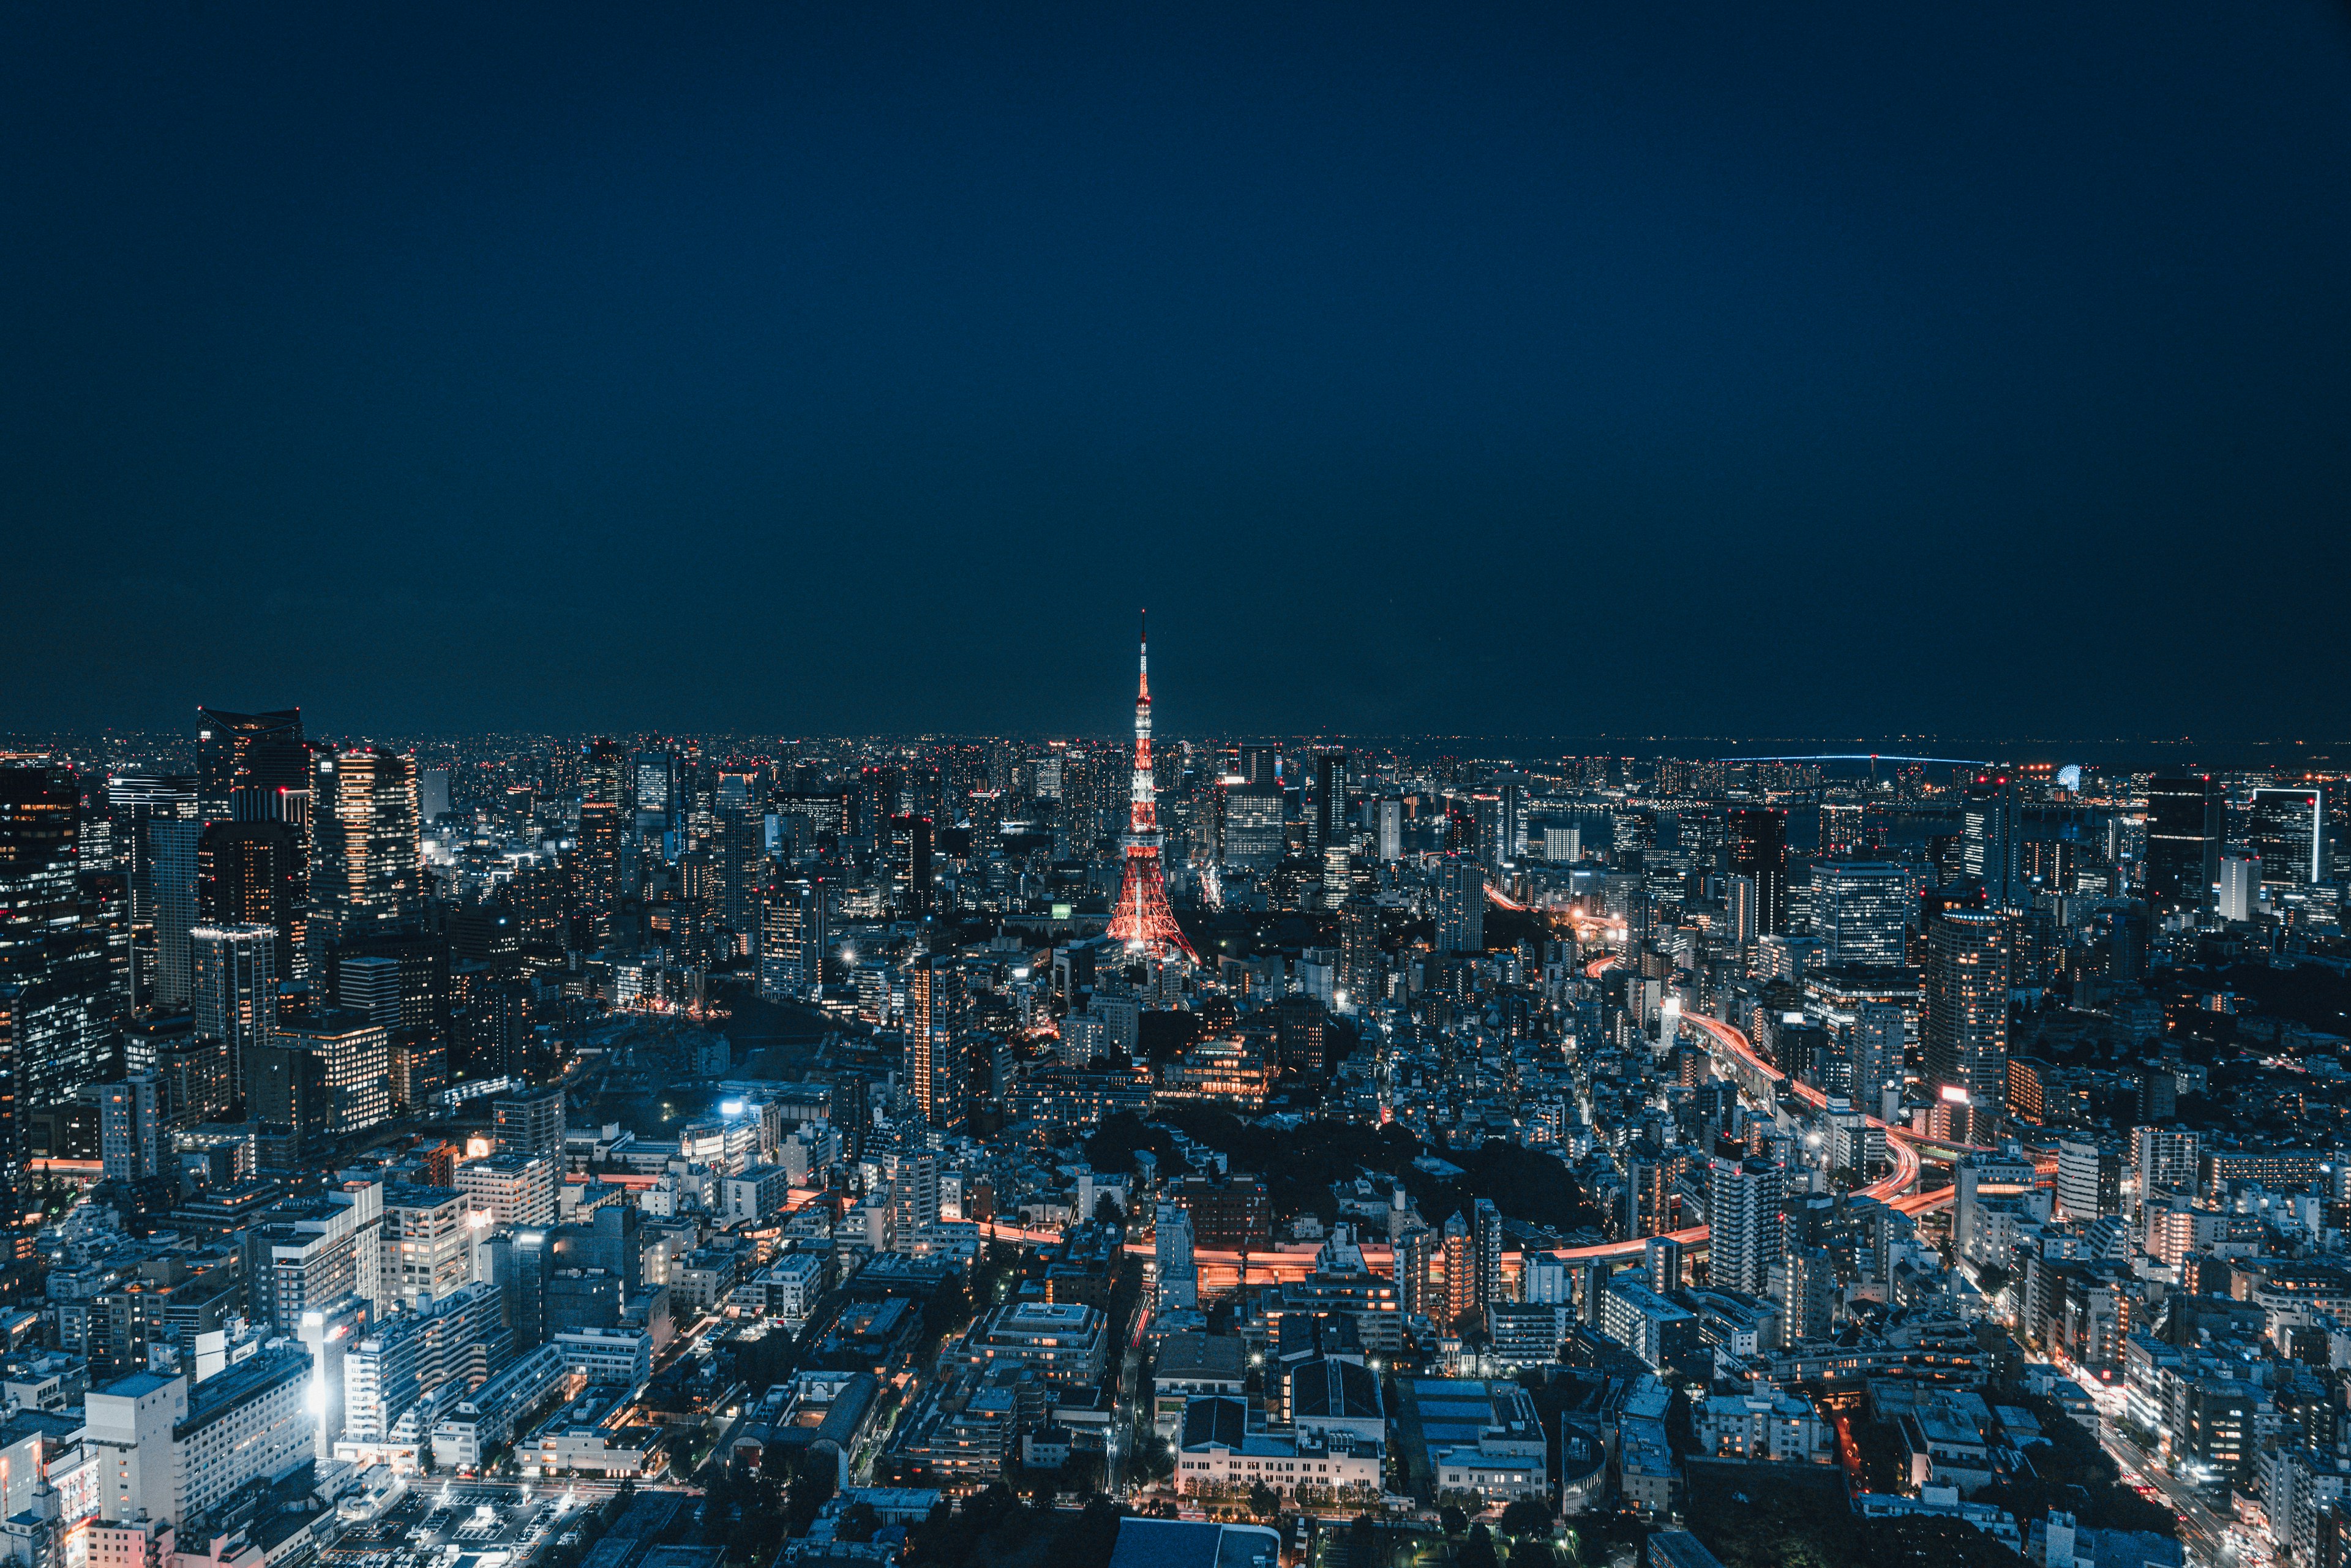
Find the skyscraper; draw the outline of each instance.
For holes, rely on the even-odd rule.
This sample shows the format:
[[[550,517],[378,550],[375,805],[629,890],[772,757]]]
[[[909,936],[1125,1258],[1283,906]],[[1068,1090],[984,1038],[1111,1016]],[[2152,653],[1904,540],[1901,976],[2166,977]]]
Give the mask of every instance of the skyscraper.
[[[127,965],[118,965],[108,912],[95,906],[79,875],[80,792],[78,778],[68,768],[36,767],[0,768],[0,1107],[6,1114],[5,1143],[0,1159],[24,1157],[29,1111],[69,1104],[83,1090],[115,1074],[129,1004]]]
[[[276,1032],[277,932],[266,924],[199,925],[189,934],[192,956],[191,998],[196,1035],[223,1040],[226,1048],[232,1095],[247,1093],[246,1073],[252,1051],[269,1042]]]
[[[805,999],[812,996],[820,981],[822,955],[828,941],[827,889],[823,883],[812,880],[772,878],[766,888],[758,962],[760,995],[771,1000]]]
[[[2296,887],[2326,879],[2328,866],[2325,798],[2322,787],[2259,788],[2253,791],[2248,814],[2246,837],[2260,861],[2262,882],[2271,885]]]
[[[196,858],[195,917],[208,925],[265,924],[277,933],[278,951],[276,973],[293,978],[304,971],[308,887],[299,836],[291,823],[271,820],[238,820],[206,823],[198,841]],[[259,800],[259,791],[235,791],[238,806]]]
[[[1757,936],[1787,935],[1787,879],[1785,819],[1783,811],[1770,808],[1739,808],[1729,813],[1730,873],[1753,879]]]
[[[2009,924],[1998,915],[1983,911],[1952,909],[1938,915],[1929,924],[1924,990],[1925,1019],[1924,1063],[1928,1088],[1949,1111],[1953,1136],[1974,1136],[1978,1118],[1995,1119],[2005,1096],[2008,1046],[2008,997],[2011,971]]]
[[[1756,1295],[1767,1292],[1770,1270],[1782,1255],[1782,1201],[1785,1187],[1784,1168],[1761,1157],[1738,1160],[1718,1157],[1710,1163],[1708,1188],[1709,1280],[1712,1284]]]
[[[2146,879],[2149,903],[2159,910],[2201,914],[2211,905],[2223,836],[2223,803],[2218,782],[2206,775],[2158,775],[2148,784],[2146,831]]]
[[[1961,870],[1982,883],[1995,907],[2011,899],[2022,876],[2019,813],[2012,783],[2003,775],[1979,775],[1964,796],[1961,810]]]
[[[1348,755],[1343,751],[1325,751],[1317,755],[1317,793],[1313,848],[1323,852],[1349,836],[1346,814],[1349,778]]]
[[[908,976],[905,1040],[906,1071],[910,1092],[925,1121],[934,1126],[955,1127],[961,1125],[967,1107],[967,1064],[962,1060],[964,980],[962,969],[948,959],[933,956],[918,962]]]
[[[1473,1229],[1476,1252],[1477,1298],[1481,1303],[1507,1300],[1501,1263],[1504,1239],[1499,1207],[1491,1199],[1480,1197],[1473,1203]]]
[[[1436,924],[1436,947],[1440,952],[1484,952],[1485,880],[1483,868],[1473,856],[1453,852],[1444,857],[1437,869],[1437,905]]]
[[[160,821],[191,821],[197,815],[195,776],[122,773],[109,778],[108,800],[118,868],[128,873],[131,941],[131,1006],[134,1013],[155,1005],[157,986],[156,886],[152,824]]]
[[[1901,866],[1881,862],[1836,862],[1816,866],[1813,880],[1813,932],[1823,944],[1822,956],[1827,967],[1847,968],[1896,968],[1905,962],[1905,934],[1909,904],[1907,880]]]
[[[1169,957],[1177,954],[1196,964],[1198,958],[1176,921],[1167,899],[1161,857],[1162,839],[1156,814],[1151,701],[1147,685],[1147,633],[1139,643],[1139,681],[1135,712],[1135,741],[1130,788],[1129,830],[1126,836],[1123,875],[1118,904],[1105,934],[1131,949]]]
[[[380,747],[364,747],[318,756],[314,768],[313,821],[316,847],[311,864],[314,916],[327,921],[334,934],[348,936],[396,925],[420,909],[424,889],[414,759]]]
[[[231,794],[238,789],[307,790],[309,787],[309,759],[298,708],[248,715],[200,706],[197,748],[198,816],[204,821],[228,820],[232,815]]]
[[[147,823],[148,879],[152,896],[155,968],[152,1001],[161,1008],[173,1008],[189,1005],[191,982],[189,933],[199,921],[198,890],[202,823],[192,820],[158,820]]]

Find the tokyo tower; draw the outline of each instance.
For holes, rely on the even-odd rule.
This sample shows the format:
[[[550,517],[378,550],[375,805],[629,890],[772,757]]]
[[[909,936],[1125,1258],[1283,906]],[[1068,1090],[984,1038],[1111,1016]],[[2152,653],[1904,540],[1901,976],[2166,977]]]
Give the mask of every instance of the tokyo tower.
[[[1130,827],[1126,836],[1123,878],[1118,905],[1106,933],[1132,951],[1147,951],[1164,958],[1177,953],[1196,964],[1199,961],[1178,926],[1167,899],[1161,852],[1162,838],[1157,823],[1151,732],[1151,701],[1148,689],[1146,621],[1141,646],[1138,695],[1135,710],[1135,747],[1131,789]]]

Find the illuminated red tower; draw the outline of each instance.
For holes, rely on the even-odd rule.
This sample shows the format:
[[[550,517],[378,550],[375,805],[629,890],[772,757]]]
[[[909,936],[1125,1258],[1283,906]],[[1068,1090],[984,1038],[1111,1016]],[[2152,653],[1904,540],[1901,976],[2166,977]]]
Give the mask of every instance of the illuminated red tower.
[[[1141,646],[1138,695],[1135,711],[1135,748],[1131,789],[1130,828],[1126,837],[1123,880],[1117,906],[1107,933],[1134,951],[1148,950],[1165,958],[1176,951],[1193,963],[1199,961],[1177,925],[1167,899],[1161,854],[1162,839],[1155,814],[1155,788],[1151,739],[1151,700],[1147,689],[1147,622]]]

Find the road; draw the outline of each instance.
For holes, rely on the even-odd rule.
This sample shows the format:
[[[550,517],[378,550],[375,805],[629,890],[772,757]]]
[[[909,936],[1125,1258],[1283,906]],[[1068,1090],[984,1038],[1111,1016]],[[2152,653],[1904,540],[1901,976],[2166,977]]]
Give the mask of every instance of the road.
[[[2184,1540],[2207,1564],[2222,1561],[2227,1521],[2215,1515],[2194,1490],[2168,1471],[2101,1418],[2099,1434],[2102,1446],[2127,1475],[2137,1475],[2158,1491],[2179,1518]]]

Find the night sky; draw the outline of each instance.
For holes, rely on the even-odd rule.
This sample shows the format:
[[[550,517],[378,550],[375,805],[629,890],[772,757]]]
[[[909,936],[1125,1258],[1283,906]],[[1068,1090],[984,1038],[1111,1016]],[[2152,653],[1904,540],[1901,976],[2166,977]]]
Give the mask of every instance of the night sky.
[[[8,654],[0,728],[185,727],[195,706],[301,706],[323,733],[502,728],[1114,733],[1127,723],[1135,610],[1148,604],[1164,731],[2328,737],[2351,734],[2351,22],[2330,5],[1725,6],[980,8],[421,5],[56,5],[0,12],[0,497]]]

